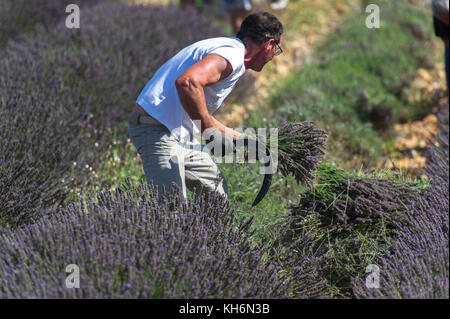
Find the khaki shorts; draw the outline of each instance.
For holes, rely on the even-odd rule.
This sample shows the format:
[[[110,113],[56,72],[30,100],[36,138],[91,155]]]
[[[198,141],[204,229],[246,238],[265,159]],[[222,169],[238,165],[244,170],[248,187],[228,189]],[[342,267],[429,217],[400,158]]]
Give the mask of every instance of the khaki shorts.
[[[175,183],[182,191],[186,199],[186,188],[197,193],[204,192],[215,191],[228,198],[228,190],[225,178],[209,153],[205,145],[198,144],[196,145],[191,144],[183,145],[175,139],[164,125],[160,124],[137,124],[134,122],[128,124],[128,130],[131,141],[142,159],[143,167],[147,182],[158,188],[159,194],[166,194]]]

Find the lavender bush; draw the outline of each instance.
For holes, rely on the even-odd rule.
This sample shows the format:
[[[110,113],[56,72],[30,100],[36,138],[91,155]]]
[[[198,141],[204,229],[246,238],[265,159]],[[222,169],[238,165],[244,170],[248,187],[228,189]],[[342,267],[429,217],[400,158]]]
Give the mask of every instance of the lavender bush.
[[[90,172],[101,167],[103,158],[109,149],[114,132],[124,131],[123,122],[132,108],[137,95],[148,79],[159,66],[184,46],[205,37],[218,35],[219,31],[211,27],[210,22],[194,13],[190,14],[174,7],[128,6],[116,3],[104,3],[81,12],[83,16],[82,28],[70,30],[60,23],[52,31],[38,30],[36,37],[26,37],[20,42],[10,41],[0,61],[1,76],[0,81],[0,113],[1,119],[0,142],[0,224],[16,226],[27,220],[34,220],[45,212],[45,206],[50,211],[65,198],[72,187],[86,185],[92,177]]]
[[[187,202],[183,200],[178,188],[174,187],[170,196],[158,202],[154,189],[141,185],[134,187],[128,181],[115,192],[102,193],[85,203],[75,205],[71,204],[31,225],[29,224],[15,230],[0,228],[0,298],[281,298],[290,297],[291,281],[285,280],[279,265],[271,261],[263,262],[264,248],[252,245],[249,239],[248,229],[251,225],[251,220],[237,221],[233,210],[225,199],[217,194],[209,194],[207,198],[198,196]],[[65,285],[65,267],[70,264],[76,264],[80,269],[80,289],[68,289]]]
[[[32,222],[48,211],[52,211],[64,198],[68,192],[68,186],[77,186],[77,180],[71,175],[74,170],[73,161],[92,158],[93,154],[88,152],[82,154],[83,150],[89,149],[91,140],[80,131],[84,123],[82,118],[76,119],[77,112],[66,113],[68,118],[73,117],[73,122],[61,121],[60,116],[63,110],[51,102],[43,104],[38,108],[21,109],[7,99],[6,103],[0,101],[0,117],[5,120],[0,123],[0,138],[4,142],[0,144],[0,225],[8,225],[14,227],[27,221]],[[22,99],[24,107],[31,99]],[[40,123],[43,119],[46,119],[46,123]]]
[[[425,171],[430,181],[431,185],[427,192],[422,196],[410,201],[403,224],[396,224],[400,231],[398,236],[390,249],[385,252],[384,257],[380,258],[376,262],[380,268],[380,288],[366,288],[365,279],[360,275],[353,280],[353,290],[356,297],[363,298],[449,298],[449,192],[449,143],[448,111],[443,111],[439,114],[440,122],[440,135],[435,139],[436,145],[431,145],[427,151],[428,165]]]

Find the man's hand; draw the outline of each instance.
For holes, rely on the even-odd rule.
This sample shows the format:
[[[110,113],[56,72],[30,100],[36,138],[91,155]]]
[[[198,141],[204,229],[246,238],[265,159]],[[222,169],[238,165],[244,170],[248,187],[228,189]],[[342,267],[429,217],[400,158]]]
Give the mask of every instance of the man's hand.
[[[206,145],[210,151],[213,156],[217,157],[221,157],[230,154],[234,152],[235,146],[232,135],[227,134],[222,132],[216,128],[209,128],[205,129],[202,135],[206,142]]]
[[[267,160],[266,155],[266,137],[262,135],[258,134],[251,135],[247,134],[241,134],[239,138],[235,142],[236,148],[238,148],[246,146],[247,149],[245,153],[245,159],[248,160],[255,159],[259,161],[263,160],[263,163],[266,163]]]

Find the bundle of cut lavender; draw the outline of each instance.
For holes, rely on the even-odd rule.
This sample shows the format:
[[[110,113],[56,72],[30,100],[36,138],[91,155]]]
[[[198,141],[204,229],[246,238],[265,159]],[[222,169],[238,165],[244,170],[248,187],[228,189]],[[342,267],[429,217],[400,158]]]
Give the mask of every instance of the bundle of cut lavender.
[[[285,176],[291,172],[297,181],[312,189],[314,177],[312,172],[317,169],[319,163],[325,153],[325,145],[327,138],[326,132],[315,127],[314,122],[305,121],[307,122],[288,123],[278,130],[278,165],[281,172]]]

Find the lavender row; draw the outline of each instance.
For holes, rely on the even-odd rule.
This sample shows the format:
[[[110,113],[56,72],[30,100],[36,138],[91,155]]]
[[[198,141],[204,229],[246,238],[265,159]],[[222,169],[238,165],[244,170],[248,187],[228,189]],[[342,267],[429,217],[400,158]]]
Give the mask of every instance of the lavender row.
[[[207,198],[197,197],[185,202],[176,187],[163,201],[154,201],[159,196],[145,184],[133,188],[128,181],[115,192],[100,193],[95,199],[83,204],[71,205],[54,214],[19,229],[0,229],[0,298],[286,298],[290,296],[292,282],[282,277],[280,265],[271,261],[263,262],[264,248],[250,243],[248,231],[252,220],[237,221],[233,210],[225,199],[217,194],[208,194]],[[65,268],[71,264],[78,265],[80,276],[80,288],[67,288]],[[309,273],[302,274],[298,271],[290,274],[297,279],[309,277]]]
[[[394,243],[392,248],[385,252],[385,257],[378,260],[380,271],[379,288],[367,288],[364,278],[358,277],[353,281],[353,289],[356,296],[360,298],[438,298],[449,299],[449,293],[449,192],[449,138],[448,111],[442,111],[439,115],[440,123],[440,133],[427,151],[428,165],[425,171],[430,181],[431,186],[423,196],[416,198],[408,203],[408,208],[403,223],[396,223],[401,233]]]
[[[120,125],[126,119],[141,88],[161,64],[186,45],[205,37],[217,35],[219,31],[211,26],[209,21],[193,12],[189,14],[175,7],[130,6],[116,3],[103,3],[82,12],[81,29],[67,29],[63,24],[59,24],[49,32],[42,30],[34,37],[26,37],[19,42],[10,41],[0,61],[1,76],[0,81],[0,113],[1,119],[0,142],[0,223],[15,226],[29,220],[35,220],[61,203],[66,197],[71,188],[85,186],[92,177],[90,169],[98,170],[112,143],[113,135],[124,129]]]

